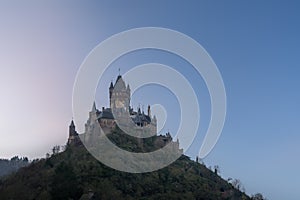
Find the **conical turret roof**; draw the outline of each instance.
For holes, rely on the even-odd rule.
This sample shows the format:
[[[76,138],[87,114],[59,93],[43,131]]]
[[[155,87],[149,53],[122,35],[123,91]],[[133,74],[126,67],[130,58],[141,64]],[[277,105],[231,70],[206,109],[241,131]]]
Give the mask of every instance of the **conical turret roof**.
[[[117,78],[114,88],[114,90],[126,90],[126,86],[124,80],[123,80],[121,75],[120,74]]]

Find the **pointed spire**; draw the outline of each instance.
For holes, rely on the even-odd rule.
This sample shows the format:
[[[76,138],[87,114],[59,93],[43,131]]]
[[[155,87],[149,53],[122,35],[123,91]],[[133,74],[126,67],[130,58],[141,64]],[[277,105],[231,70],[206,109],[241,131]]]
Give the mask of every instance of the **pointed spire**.
[[[96,111],[95,112],[97,111],[95,101],[94,101],[92,109],[92,111]]]
[[[70,126],[75,127],[73,119],[72,120]]]
[[[147,113],[150,118],[151,116],[151,109],[149,104],[148,106]]]
[[[113,89],[113,82],[111,81],[109,89]]]
[[[114,87],[115,90],[124,90],[125,89],[126,91],[126,86],[124,80],[123,80],[121,75],[119,75],[116,80]]]

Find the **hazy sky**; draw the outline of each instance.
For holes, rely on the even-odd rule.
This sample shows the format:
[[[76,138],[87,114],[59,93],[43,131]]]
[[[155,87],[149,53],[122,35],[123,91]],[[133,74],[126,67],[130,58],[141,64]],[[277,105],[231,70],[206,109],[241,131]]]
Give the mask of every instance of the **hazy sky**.
[[[299,68],[300,38],[299,12],[300,4],[296,1],[192,1],[188,2],[160,1],[48,1],[48,3],[37,1],[0,1],[0,134],[0,157],[9,158],[15,155],[27,156],[31,158],[42,157],[56,144],[65,144],[68,134],[68,126],[72,117],[72,89],[77,71],[84,59],[95,46],[113,34],[132,28],[148,26],[155,26],[173,29],[184,33],[193,38],[205,48],[214,60],[222,74],[227,94],[227,117],[223,132],[215,148],[204,161],[208,165],[220,165],[222,177],[239,178],[249,194],[261,192],[270,199],[300,199],[299,187],[300,183],[300,119]],[[148,50],[130,54],[114,63],[108,72],[97,94],[97,104],[107,106],[107,83],[118,74],[118,67],[124,72],[136,65],[154,61],[169,64],[189,78],[193,86],[200,91],[197,95],[201,103],[201,116],[204,121],[196,141],[188,152],[193,159],[197,153],[203,137],[201,130],[206,130],[209,117],[209,97],[202,80],[185,67],[187,63],[168,53]],[[138,91],[132,102],[137,106],[140,102],[147,104],[157,101],[167,102],[158,97],[168,98],[171,94],[159,87],[156,96],[149,94],[150,89],[144,89],[149,92]],[[169,115],[169,124],[164,128],[172,131],[177,128],[176,107]],[[169,100],[169,110],[177,103]]]

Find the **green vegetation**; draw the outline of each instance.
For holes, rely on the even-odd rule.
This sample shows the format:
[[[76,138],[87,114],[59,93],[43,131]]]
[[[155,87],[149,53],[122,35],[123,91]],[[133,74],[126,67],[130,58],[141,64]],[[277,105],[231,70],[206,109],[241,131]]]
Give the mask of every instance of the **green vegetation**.
[[[20,168],[28,165],[29,164],[28,159],[27,157],[20,158],[17,156],[15,156],[10,159],[11,160],[5,159],[0,159],[0,177],[11,174],[11,173],[15,172]]]
[[[0,199],[53,199],[57,200],[62,199],[140,199],[195,199],[199,200],[220,199],[251,199],[246,194],[234,188],[231,184],[224,180],[216,173],[208,169],[202,164],[192,161],[188,157],[183,155],[175,162],[169,166],[154,172],[141,174],[134,174],[117,171],[104,165],[91,156],[83,146],[69,146],[63,153],[54,154],[48,158],[33,162],[27,167],[22,168],[17,172],[0,183]],[[144,149],[151,149],[147,145],[152,143],[149,141],[145,141],[142,149],[139,145],[133,138],[127,137],[126,142],[120,130],[115,130],[109,138],[113,140],[118,132],[119,134],[118,140],[113,141],[118,145],[133,150],[137,147],[140,152]]]

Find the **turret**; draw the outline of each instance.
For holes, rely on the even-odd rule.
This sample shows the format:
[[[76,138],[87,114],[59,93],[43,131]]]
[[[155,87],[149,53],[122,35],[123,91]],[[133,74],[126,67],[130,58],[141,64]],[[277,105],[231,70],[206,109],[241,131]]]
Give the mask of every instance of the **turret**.
[[[96,107],[96,103],[94,101],[93,103],[92,109],[89,113],[89,119],[87,120],[93,121],[97,120],[97,113],[98,111]]]
[[[90,112],[97,112],[96,105],[94,101],[92,108],[92,111]]]
[[[113,82],[110,83],[109,92],[109,105],[111,105],[111,99],[114,87],[113,84]]]
[[[117,78],[116,82],[114,86],[114,89],[119,91],[124,90],[126,90],[126,86],[124,80],[123,80],[121,75],[120,74]]]
[[[111,83],[110,92],[111,90],[110,107],[113,109],[123,109],[127,111],[129,111],[130,99],[130,90],[129,86],[126,87],[124,80],[123,80],[121,75],[119,75],[116,80],[115,85],[111,86],[113,85]]]
[[[69,127],[69,137],[73,136],[78,135],[76,131],[76,128],[72,119],[70,126]]]
[[[157,121],[156,116],[155,114],[153,117],[153,121]]]
[[[80,144],[80,140],[77,131],[76,133],[76,128],[72,119],[70,126],[69,127],[69,136],[68,140],[67,145],[78,145]]]
[[[127,88],[126,89],[128,94],[130,95],[130,90],[131,92],[129,84],[127,84]]]
[[[149,104],[148,107],[148,112],[147,113],[150,118],[151,118],[151,109]]]

